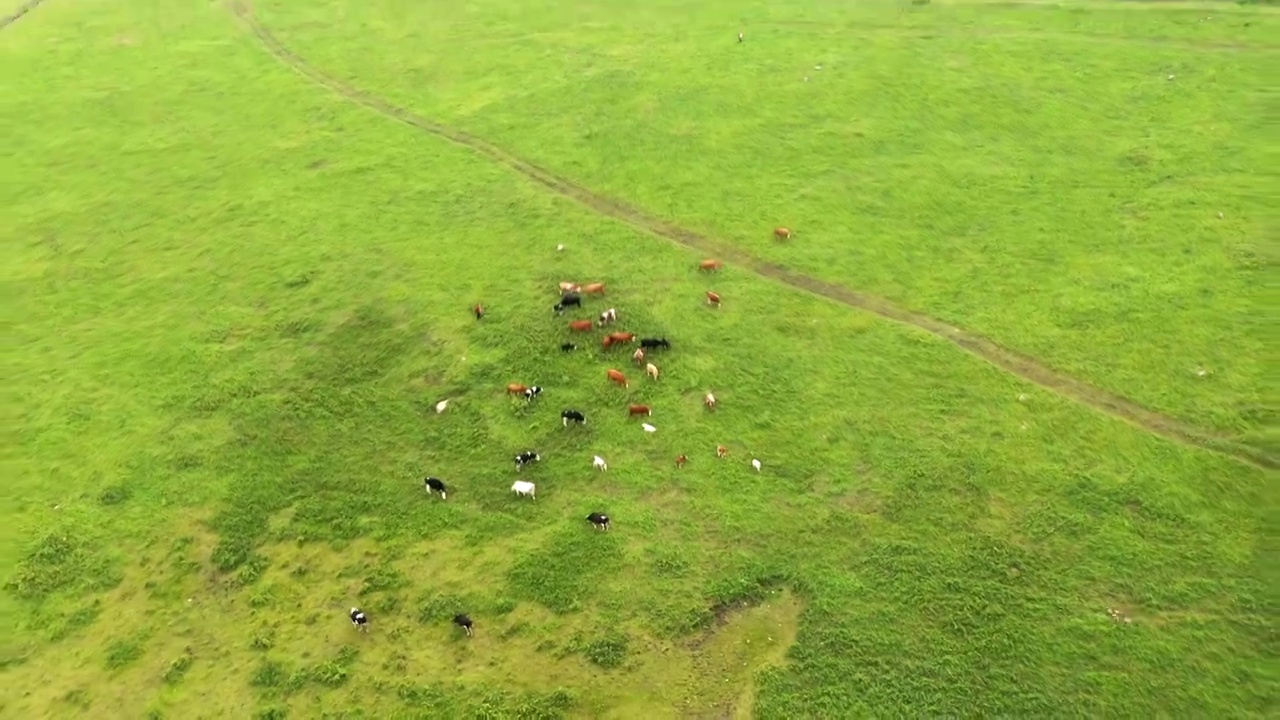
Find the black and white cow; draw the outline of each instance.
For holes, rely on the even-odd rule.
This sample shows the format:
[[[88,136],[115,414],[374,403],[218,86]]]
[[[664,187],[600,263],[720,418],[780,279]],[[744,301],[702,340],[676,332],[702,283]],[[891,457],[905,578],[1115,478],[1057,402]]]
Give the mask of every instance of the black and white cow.
[[[527,400],[531,400],[541,394],[544,389],[539,386],[531,386],[524,391],[524,396]]]
[[[366,614],[358,608],[353,607],[350,611],[349,616],[354,627],[363,632],[367,632],[368,626],[368,618]]]
[[[455,615],[452,622],[463,629],[468,637],[473,636],[473,621],[468,615],[459,613]]]
[[[434,477],[426,477],[424,480],[424,486],[429,495],[437,491],[440,495],[442,500],[446,498],[447,487],[443,481]]]
[[[515,462],[516,470],[519,471],[526,465],[531,463],[540,461],[540,455],[534,451],[526,451],[515,455]]]
[[[585,425],[586,421],[584,414],[576,410],[567,409],[562,412],[562,421],[565,428],[572,420],[572,422]]]
[[[557,314],[561,314],[567,307],[574,306],[581,307],[581,298],[578,294],[568,293],[561,297],[560,302],[555,305],[553,309]]]
[[[642,349],[655,349],[657,348],[670,349],[670,342],[664,338],[642,338],[640,341],[640,345]]]
[[[596,529],[607,530],[610,528],[610,519],[605,513],[593,512],[586,517],[587,520],[592,523]]]
[[[577,345],[570,342],[565,342],[560,347],[561,352],[569,352],[573,351],[577,349]]]

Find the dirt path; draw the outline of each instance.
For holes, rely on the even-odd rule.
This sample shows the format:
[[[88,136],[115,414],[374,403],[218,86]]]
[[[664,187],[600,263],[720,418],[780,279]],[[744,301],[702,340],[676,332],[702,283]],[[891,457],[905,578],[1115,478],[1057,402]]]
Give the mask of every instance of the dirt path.
[[[251,7],[240,0],[231,0],[230,9],[272,55],[308,79],[361,106],[474,151],[521,174],[537,184],[605,215],[647,232],[718,258],[789,286],[932,333],[1005,370],[1067,398],[1167,438],[1221,453],[1255,466],[1270,469],[1280,468],[1280,460],[1264,451],[1236,442],[1223,434],[1197,428],[1045,366],[1034,359],[1001,347],[989,340],[933,318],[898,307],[888,301],[812,277],[761,260],[735,248],[653,216],[620,201],[602,196],[507,152],[485,140],[429,120],[325,74],[282,45],[255,17]]]
[[[0,19],[0,31],[14,23],[28,13],[36,8],[44,2],[44,0],[29,0],[20,6],[12,13]]]

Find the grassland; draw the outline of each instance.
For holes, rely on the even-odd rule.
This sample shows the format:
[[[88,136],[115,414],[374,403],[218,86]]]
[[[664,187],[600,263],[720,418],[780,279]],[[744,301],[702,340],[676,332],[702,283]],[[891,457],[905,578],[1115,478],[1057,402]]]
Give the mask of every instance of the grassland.
[[[557,717],[956,715],[1264,716],[1275,703],[1273,582],[1263,561],[1274,535],[1274,474],[1148,433],[1014,377],[929,335],[782,286],[732,265],[713,281],[726,307],[707,311],[693,253],[587,210],[479,156],[330,94],[275,60],[221,4],[63,3],[51,0],[0,33],[0,115],[13,130],[4,234],[12,343],[2,355],[12,401],[0,557],[6,564],[3,713],[15,717]],[[584,185],[773,260],[962,325],[1158,410],[1265,446],[1264,334],[1253,314],[1266,265],[1266,171],[1261,152],[1265,61],[1276,53],[1271,9],[807,4],[519,4],[259,3],[261,22],[309,63],[355,86],[485,139]],[[559,354],[564,325],[548,311],[557,280],[603,279],[627,327],[673,339],[660,382],[609,388],[599,351]],[[509,497],[511,451],[541,449],[536,504]],[[548,388],[532,406],[505,399],[500,387],[515,379]],[[653,436],[621,416],[628,398],[655,406]],[[447,503],[426,500],[418,482],[429,471],[456,486]],[[452,633],[446,617],[464,607],[478,622],[472,642]],[[358,637],[344,618],[353,603],[374,616],[373,632]],[[580,517],[597,508],[615,517],[615,532],[594,534]],[[779,222],[798,227],[794,244],[773,247],[763,233]],[[562,430],[561,407],[585,409],[587,428]],[[708,387],[722,399],[713,417],[697,401]],[[591,454],[608,457],[610,473],[592,474]],[[466,311],[479,299],[491,310],[479,324]]]

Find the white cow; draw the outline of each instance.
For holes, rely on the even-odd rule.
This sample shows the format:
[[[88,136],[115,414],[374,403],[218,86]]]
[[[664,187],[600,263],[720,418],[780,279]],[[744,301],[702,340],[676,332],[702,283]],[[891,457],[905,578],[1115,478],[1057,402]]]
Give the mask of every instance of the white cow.
[[[536,487],[535,483],[524,481],[515,481],[510,489],[518,495],[532,497],[530,498],[536,499],[535,493]]]
[[[594,456],[593,461],[593,468],[597,469],[601,471],[606,471],[608,467],[607,463],[604,458],[598,456]]]

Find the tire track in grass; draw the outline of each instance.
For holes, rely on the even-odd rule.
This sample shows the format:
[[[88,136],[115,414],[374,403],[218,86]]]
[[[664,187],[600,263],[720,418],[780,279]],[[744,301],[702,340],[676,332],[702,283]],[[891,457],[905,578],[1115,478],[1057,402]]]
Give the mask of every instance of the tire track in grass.
[[[42,4],[45,0],[29,0],[20,6],[12,13],[0,19],[0,30],[5,29]]]
[[[1035,359],[1000,346],[990,340],[937,319],[898,306],[886,300],[818,279],[754,257],[746,252],[648,214],[621,201],[600,195],[512,154],[480,138],[430,120],[321,72],[278,41],[256,18],[251,7],[241,0],[230,0],[230,9],[271,55],[312,82],[370,110],[473,151],[528,178],[532,182],[595,211],[646,232],[723,259],[774,281],[931,333],[1004,370],[1066,398],[1169,439],[1217,452],[1266,470],[1280,468],[1280,460],[1262,450],[1234,441],[1225,434],[1198,428],[1050,368]]]

